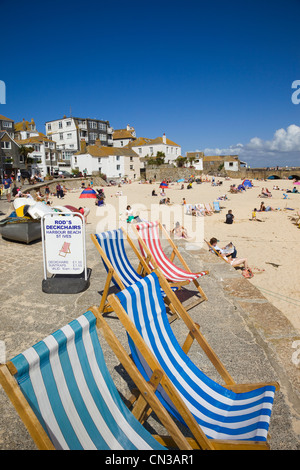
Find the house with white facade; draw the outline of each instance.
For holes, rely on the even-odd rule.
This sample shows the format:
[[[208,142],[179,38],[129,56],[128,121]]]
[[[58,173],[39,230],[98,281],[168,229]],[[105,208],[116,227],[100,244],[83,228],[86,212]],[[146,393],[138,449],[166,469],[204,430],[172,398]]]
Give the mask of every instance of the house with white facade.
[[[136,152],[140,158],[149,157],[156,157],[158,152],[163,152],[165,155],[165,163],[173,163],[181,154],[181,147],[177,144],[166,137],[165,132],[162,137],[158,137],[154,139],[144,138],[138,138],[132,142],[127,145],[131,148]]]
[[[59,162],[59,166],[71,166],[71,159],[74,154],[80,150],[80,143],[83,139],[88,145],[93,145],[98,139],[105,146],[113,146],[113,137],[112,139],[113,130],[108,121],[86,118],[68,117],[64,116],[63,118],[51,121],[47,121],[45,124],[47,137],[54,141],[57,145],[57,149],[61,151],[61,159]]]
[[[200,151],[197,151],[193,152],[186,152],[186,157],[187,159],[186,166],[191,166],[198,170],[202,171],[203,169],[203,163],[204,153]]]
[[[127,178],[133,180],[138,179],[140,175],[140,159],[134,151],[128,148],[110,147],[102,146],[100,140],[96,141],[95,145],[86,145],[85,140],[81,140],[81,150],[72,156],[72,169],[76,169],[83,173],[86,169],[87,175],[106,174],[107,179],[118,178]]]
[[[58,168],[58,153],[56,147],[56,143],[49,139],[44,134],[37,131],[35,122],[32,118],[31,121],[24,120],[15,124],[15,139],[19,146],[30,147],[34,149],[28,156],[33,159],[33,160],[30,166],[32,174],[36,174],[40,173],[44,177],[48,174],[52,174],[53,170]]]
[[[203,156],[203,168],[204,172],[214,171],[218,170],[220,171],[223,167],[225,171],[231,171],[237,172],[240,168],[240,161],[238,155],[220,155],[215,156]]]
[[[127,125],[128,126],[124,129],[118,129],[114,130],[113,135],[113,146],[116,147],[124,147],[130,143],[136,140],[136,133],[134,127]]]

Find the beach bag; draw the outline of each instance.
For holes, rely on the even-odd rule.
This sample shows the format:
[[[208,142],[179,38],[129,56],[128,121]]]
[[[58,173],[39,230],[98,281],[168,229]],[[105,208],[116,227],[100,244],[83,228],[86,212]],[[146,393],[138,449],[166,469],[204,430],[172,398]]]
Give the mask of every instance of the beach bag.
[[[246,269],[243,269],[242,274],[245,278],[249,278],[248,279],[253,277],[253,274],[250,268]]]

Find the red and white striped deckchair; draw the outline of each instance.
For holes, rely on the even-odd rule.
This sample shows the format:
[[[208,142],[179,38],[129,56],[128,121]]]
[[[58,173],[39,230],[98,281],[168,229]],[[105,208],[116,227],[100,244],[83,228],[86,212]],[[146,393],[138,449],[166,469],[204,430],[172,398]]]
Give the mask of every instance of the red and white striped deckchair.
[[[179,288],[192,282],[193,282],[202,297],[185,308],[188,309],[207,299],[207,297],[198,282],[198,278],[208,274],[208,271],[204,271],[193,273],[190,269],[171,238],[168,233],[158,220],[155,222],[144,222],[131,226],[138,238],[139,245],[143,256],[151,269],[152,270],[159,268],[163,275],[168,281],[171,287],[177,287]],[[159,230],[160,230],[171,246],[173,251],[169,259],[164,252],[160,241]],[[183,269],[173,263],[175,256],[177,256],[183,266]]]

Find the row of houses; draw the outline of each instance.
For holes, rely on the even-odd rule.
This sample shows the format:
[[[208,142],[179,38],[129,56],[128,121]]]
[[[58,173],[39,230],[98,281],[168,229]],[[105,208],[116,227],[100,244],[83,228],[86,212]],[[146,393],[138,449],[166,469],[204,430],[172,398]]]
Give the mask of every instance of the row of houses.
[[[126,177],[133,180],[139,178],[148,158],[155,159],[158,154],[165,154],[165,163],[174,164],[181,155],[181,146],[167,138],[165,134],[158,138],[137,137],[135,130],[132,126],[128,125],[123,129],[114,130],[108,121],[88,118],[81,118],[64,116],[60,119],[45,122],[45,133],[39,132],[33,119],[29,121],[24,120],[15,123],[12,119],[0,115],[0,169],[1,173],[18,169],[23,170],[28,170],[32,175],[37,174],[43,177],[63,171],[71,173],[73,170],[89,174],[104,174],[109,178],[122,178]],[[187,159],[187,165],[193,165],[196,169],[205,170],[205,161],[209,158],[200,153],[190,154]],[[229,156],[223,161],[230,166],[233,172],[239,165],[238,156]]]

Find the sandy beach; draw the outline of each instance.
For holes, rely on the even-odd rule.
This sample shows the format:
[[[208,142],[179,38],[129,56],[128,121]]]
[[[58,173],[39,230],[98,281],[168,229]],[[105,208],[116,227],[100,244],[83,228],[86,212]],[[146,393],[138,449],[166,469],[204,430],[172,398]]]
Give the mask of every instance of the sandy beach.
[[[209,182],[199,184],[193,183],[192,189],[181,189],[181,183],[173,183],[164,191],[172,204],[169,208],[172,212],[169,229],[173,226],[177,219],[189,229],[196,218],[186,214],[182,202],[184,197],[187,204],[211,203],[226,193],[228,199],[219,201],[221,212],[205,217],[197,217],[201,222],[201,232],[187,234],[193,236],[185,243],[196,244],[206,250],[207,246],[203,241],[215,236],[219,241],[219,246],[223,247],[231,240],[236,247],[238,258],[246,257],[254,273],[254,277],[248,281],[256,286],[271,303],[284,313],[296,329],[300,332],[300,273],[298,262],[300,258],[299,230],[292,222],[290,218],[300,210],[300,194],[288,194],[288,199],[283,199],[285,190],[293,188],[293,181],[286,180],[253,181],[254,186],[241,193],[233,194],[228,192],[231,184],[239,184],[240,180],[225,180],[221,178],[222,186],[214,186]],[[135,182],[131,184],[125,184],[120,188],[116,186],[105,187],[106,203],[105,207],[96,207],[94,199],[79,199],[81,189],[70,190],[62,200],[51,196],[52,206],[69,204],[77,207],[84,206],[90,209],[87,226],[88,234],[117,227],[121,224],[126,226],[126,206],[130,205],[135,215],[147,220],[154,220],[159,218],[166,223],[165,212],[166,206],[159,205],[159,181],[151,184]],[[261,201],[277,210],[256,213],[261,222],[251,220],[253,208],[259,209]],[[272,192],[272,197],[267,199],[258,197],[263,187],[267,187]],[[229,208],[234,214],[234,223],[230,225],[224,223]],[[156,198],[151,195],[153,188],[158,195]],[[281,190],[272,190],[276,184]]]

